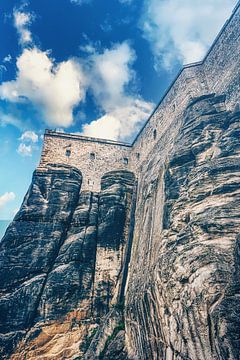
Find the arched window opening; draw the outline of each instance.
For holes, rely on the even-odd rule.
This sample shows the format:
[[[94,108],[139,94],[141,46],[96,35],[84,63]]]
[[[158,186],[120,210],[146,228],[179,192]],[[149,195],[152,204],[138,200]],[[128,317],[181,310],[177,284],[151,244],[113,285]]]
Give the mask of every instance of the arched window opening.
[[[71,151],[72,150],[68,149],[66,151],[66,156],[69,157],[70,157],[71,153]]]
[[[95,153],[90,153],[90,158],[91,160],[95,160],[96,156]]]
[[[123,161],[124,165],[128,165],[128,158],[124,158]]]

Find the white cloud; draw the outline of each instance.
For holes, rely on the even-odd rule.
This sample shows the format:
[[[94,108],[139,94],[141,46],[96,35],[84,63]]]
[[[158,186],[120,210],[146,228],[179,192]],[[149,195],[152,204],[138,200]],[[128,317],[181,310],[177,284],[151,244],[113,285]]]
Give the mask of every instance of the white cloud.
[[[14,21],[14,25],[17,30],[19,36],[19,40],[20,44],[24,46],[24,45],[32,43],[32,35],[28,27],[31,23],[34,17],[33,16],[31,13],[27,13],[20,10],[15,9],[13,13]]]
[[[107,113],[98,119],[93,121],[89,124],[84,125],[83,130],[84,135],[88,136],[111,139],[114,140],[122,140],[130,142],[140,129],[142,127],[143,123],[149,116],[153,109],[153,104],[137,98],[132,98],[130,97],[125,99],[127,105],[118,107],[114,110]]]
[[[33,131],[28,131],[30,130],[26,131],[21,135],[20,140],[23,141],[29,142],[29,141],[34,143],[38,142],[38,135]]]
[[[137,132],[144,122],[149,116],[153,108],[153,104],[145,101],[139,97],[134,93],[129,93],[129,84],[133,84],[135,77],[135,73],[131,67],[135,59],[135,53],[127,42],[123,43],[114,45],[111,49],[107,49],[102,53],[96,53],[89,59],[88,65],[92,70],[87,72],[90,74],[89,85],[92,90],[96,102],[104,112],[104,115],[88,124],[83,126],[83,134],[89,136],[107,138],[109,139],[130,141]]]
[[[22,156],[26,157],[28,156],[32,156],[32,153],[33,149],[32,145],[27,145],[23,143],[20,143],[18,147],[17,152]]]
[[[132,3],[134,1],[132,0],[119,0],[120,3],[124,4],[128,4],[128,5]]]
[[[6,63],[8,63],[12,61],[12,56],[9,54],[3,58],[3,62]]]
[[[28,130],[24,132],[19,139],[21,142],[18,147],[17,150],[17,151],[20,155],[25,157],[28,156],[32,156],[33,151],[37,149],[36,143],[37,143],[39,138],[37,134],[33,131]]]
[[[135,53],[127,42],[122,42],[124,43],[114,45],[111,49],[107,49],[102,53],[97,53],[92,56],[89,61],[91,70],[89,73],[90,77],[90,86],[93,92],[96,102],[106,111],[111,111],[118,106],[124,105],[125,99],[126,88],[129,83],[134,80],[135,74],[132,69],[132,65],[135,59]]]
[[[65,132],[64,129],[60,128],[56,128],[55,132],[56,131],[57,132],[64,133]]]
[[[91,3],[92,0],[70,0],[71,3],[78,5],[88,4]]]
[[[89,54],[93,54],[95,51],[95,50],[94,46],[90,43],[89,44],[83,45],[79,47],[80,50],[84,52]]]
[[[112,26],[108,20],[106,19],[100,26],[100,27],[103,31],[107,33],[107,32],[111,32],[112,30]]]
[[[7,70],[6,66],[1,64],[0,67],[0,74],[4,72],[4,71],[8,71]]]
[[[9,113],[7,114],[4,112],[0,110],[0,126],[3,126],[12,125],[20,129],[22,129],[23,125],[22,121],[18,118],[13,115],[9,114]]]
[[[177,62],[188,63],[201,60],[225,21],[230,15],[233,8],[237,0],[180,0],[145,0],[145,9],[142,22],[144,36],[150,43],[155,59],[156,68],[162,65],[169,69]]]
[[[23,4],[19,9],[14,9],[13,15],[14,17],[14,24],[19,34],[20,42],[23,47],[22,53],[17,59],[16,65],[17,69],[16,79],[11,81],[3,82],[0,86],[0,98],[15,103],[31,102],[42,115],[44,121],[51,126],[60,126],[67,127],[73,124],[73,110],[85,96],[85,78],[80,66],[76,60],[72,59],[58,63],[57,64],[51,56],[49,51],[42,51],[33,44],[31,32],[28,28],[34,18],[33,14],[23,11],[27,4]],[[4,61],[11,61],[9,54]],[[30,44],[32,48],[24,48]]]
[[[99,43],[90,43],[79,48],[89,55],[84,59],[70,59],[57,64],[51,57],[49,51],[43,51],[34,46],[30,48],[24,48],[16,63],[17,71],[15,80],[5,82],[0,85],[0,98],[15,103],[31,102],[41,112],[45,122],[51,126],[64,128],[73,124],[73,109],[85,99],[85,94],[88,89],[92,94],[96,104],[103,115],[91,123],[83,127],[84,134],[100,137],[122,140],[130,140],[152,111],[153,104],[145,101],[129,89],[134,87],[135,73],[132,67],[136,57],[135,53],[128,42],[116,44],[110,49],[99,51]],[[15,25],[21,35],[33,19],[29,14],[19,10],[15,12]],[[17,150],[22,156],[31,156],[34,146],[26,142],[26,135],[22,135],[20,144]],[[26,45],[29,40],[21,38],[21,44]],[[79,5],[83,2],[71,0]]]
[[[5,82],[0,87],[0,98],[15,102],[31,101],[43,114],[45,122],[52,126],[61,126],[65,127],[70,126],[73,122],[73,118],[72,113],[73,109],[80,101],[84,99],[85,93],[85,78],[80,66],[76,61],[72,59],[56,64],[47,51],[46,53],[35,47],[31,49],[24,49],[22,53],[17,60],[17,76],[16,80]]]
[[[15,193],[13,192],[8,192],[4,193],[4,194],[0,196],[0,208],[4,207],[7,203],[15,199]]]

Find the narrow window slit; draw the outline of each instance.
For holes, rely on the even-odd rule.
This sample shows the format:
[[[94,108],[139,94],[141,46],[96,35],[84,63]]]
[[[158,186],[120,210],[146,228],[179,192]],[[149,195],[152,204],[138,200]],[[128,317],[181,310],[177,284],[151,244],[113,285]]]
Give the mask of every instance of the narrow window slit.
[[[155,129],[154,128],[153,135],[154,140],[156,140],[157,134],[157,130]]]
[[[70,157],[71,153],[71,151],[72,150],[68,149],[66,151],[66,156],[69,157]]]
[[[123,161],[124,165],[128,165],[128,158],[124,158]]]

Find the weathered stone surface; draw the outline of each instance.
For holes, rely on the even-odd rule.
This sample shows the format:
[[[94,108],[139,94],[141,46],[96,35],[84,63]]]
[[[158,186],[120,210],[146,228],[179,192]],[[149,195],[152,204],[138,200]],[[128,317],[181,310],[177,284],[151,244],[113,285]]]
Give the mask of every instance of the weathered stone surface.
[[[87,350],[93,333],[98,329],[102,316],[108,313],[114,295],[117,302],[120,289],[119,279],[123,270],[131,201],[135,180],[133,175],[127,171],[114,171],[105,175],[102,180],[102,191],[98,193],[80,191],[82,179],[80,172],[72,167],[49,165],[45,168],[36,170],[33,176],[32,184],[24,200],[22,207],[7,231],[1,243],[0,283],[1,287],[0,309],[1,319],[1,358],[23,359],[69,359],[82,354]],[[96,265],[98,270],[98,276],[96,276]],[[97,251],[101,251],[100,258]]]
[[[102,177],[101,192],[81,191],[82,176],[79,170],[69,166],[51,165],[35,170],[32,183],[21,208],[0,244],[0,273],[1,359],[73,359],[77,357],[86,360],[100,359],[105,360],[151,359],[234,360],[240,358],[240,287],[239,261],[240,147],[239,143],[240,127],[240,113],[227,111],[225,107],[225,97],[209,94],[192,100],[173,132],[171,143],[167,145],[167,134],[156,143],[155,151],[162,149],[145,164],[144,172],[139,177],[135,216],[135,177],[131,172],[122,170],[109,172]],[[132,250],[129,272],[128,262]]]
[[[116,306],[115,305],[103,319],[99,328],[92,340],[90,344],[82,359],[85,360],[91,360],[95,359],[104,360],[110,359],[115,360],[129,360],[125,343],[125,327],[123,313],[121,309]]]
[[[239,143],[240,125],[240,113],[227,111],[225,107],[225,97],[209,94],[192,100],[173,132],[171,143],[161,147],[164,151],[151,158],[145,165],[146,173],[140,174],[135,217],[135,177],[131,172],[122,170],[109,172],[102,177],[100,193],[81,191],[82,176],[78,169],[62,165],[51,165],[35,170],[32,184],[19,211],[1,243],[0,257],[1,261],[0,271],[1,357],[5,359],[73,359],[77,357],[87,360],[100,359],[104,360],[111,359],[119,360],[138,359],[234,360],[240,358],[240,287],[239,261],[240,147]],[[129,273],[126,287],[126,276],[131,249],[134,220],[136,220]],[[165,142],[163,137],[156,145],[156,149]],[[125,287],[125,310],[123,296]]]
[[[47,130],[45,131],[43,149],[40,162],[40,166],[44,166],[48,163],[54,161],[54,163],[66,163],[79,169],[83,175],[82,190],[88,190],[96,192],[99,192],[101,188],[101,179],[103,175],[112,170],[129,170],[129,166],[123,159],[129,159],[131,150],[131,146],[130,144],[113,141],[94,138],[87,138],[84,136],[73,134],[59,133],[55,131]],[[66,154],[66,150],[68,150],[69,155]]]
[[[115,334],[113,332],[113,338],[110,343],[107,347],[104,353],[100,358],[100,359],[105,360],[127,360],[128,358],[127,353],[125,347],[125,333],[122,329]]]
[[[99,195],[99,208],[98,237],[96,263],[96,270],[94,284],[94,308],[97,318],[108,312],[111,301],[113,299],[112,303],[116,304],[119,299],[121,288],[123,286],[122,279],[126,255],[126,244],[128,240],[129,226],[130,221],[131,201],[134,188],[133,187],[135,180],[133,174],[129,172],[118,172],[114,171],[106,174],[102,179],[101,187],[102,191]]]
[[[78,200],[81,183],[81,175],[79,171],[65,166],[57,166],[51,165],[47,169],[34,171],[32,184],[24,200],[20,210],[9,227],[0,245],[0,286],[1,290],[0,305],[1,320],[0,325],[2,349],[1,355],[3,359],[6,353],[11,352],[13,347],[32,326],[38,314],[38,309],[42,294],[45,288],[48,276],[52,269],[63,242],[74,210]]]
[[[240,218],[239,214],[240,196],[240,115],[239,111],[240,91],[240,38],[239,34],[240,8],[239,2],[231,17],[202,62],[185,66],[179,74],[132,145],[46,130],[40,167],[34,173],[32,184],[19,211],[0,244],[0,358],[4,360],[49,360],[53,359],[84,360],[240,360]]]
[[[240,358],[240,306],[239,241],[240,223],[239,219],[240,189],[240,147],[239,143],[240,125],[240,113],[227,112],[224,105],[224,96],[209,95],[194,100],[186,110],[179,132],[171,151],[164,163],[149,167],[149,171],[156,180],[149,183],[149,179],[143,179],[139,186],[142,190],[138,200],[136,217],[139,217],[135,231],[126,302],[126,311],[127,343],[130,357],[136,359],[187,359],[196,360],[219,359],[230,359],[235,360]]]

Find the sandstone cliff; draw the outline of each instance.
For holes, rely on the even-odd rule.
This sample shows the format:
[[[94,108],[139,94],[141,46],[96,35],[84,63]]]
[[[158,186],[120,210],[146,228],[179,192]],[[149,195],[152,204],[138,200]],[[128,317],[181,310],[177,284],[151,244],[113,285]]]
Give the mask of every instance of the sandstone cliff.
[[[85,352],[104,315],[108,313],[110,306],[117,305],[120,301],[126,254],[125,250],[130,218],[131,200],[135,181],[133,175],[126,171],[113,171],[105,175],[102,180],[102,188],[101,193],[81,192],[82,175],[79,171],[71,167],[49,165],[43,169],[38,169],[34,172],[32,183],[19,212],[8,229],[1,243],[1,273],[0,280],[1,292],[0,303],[1,359],[68,359]],[[121,312],[119,312],[115,322],[117,327],[121,321]]]
[[[140,196],[137,204],[135,232],[127,293],[125,314],[129,355],[135,359],[182,359],[187,360],[240,359],[240,277],[239,268],[240,262],[239,241],[240,223],[239,219],[240,183],[240,159],[239,155],[240,113],[232,113],[225,110],[224,96],[214,96],[213,94],[194,99],[186,110],[183,117],[173,129],[177,134],[172,144],[167,141],[171,137],[166,133],[154,150],[157,155],[147,165],[147,176],[141,178],[139,185]],[[166,141],[165,148],[161,148],[162,154],[158,155],[158,146],[162,145]]]
[[[133,173],[128,171],[111,171],[103,176],[99,193],[81,190],[82,176],[79,170],[65,165],[48,165],[35,171],[32,183],[19,212],[10,226],[0,244],[0,275],[1,359],[84,359],[125,360],[129,359],[158,360],[236,360],[240,358],[240,251],[239,247],[240,161],[239,153],[240,113],[227,111],[225,107],[225,97],[209,94],[192,100],[183,114],[156,143],[152,155],[143,165],[142,172],[138,174],[138,191]]]

